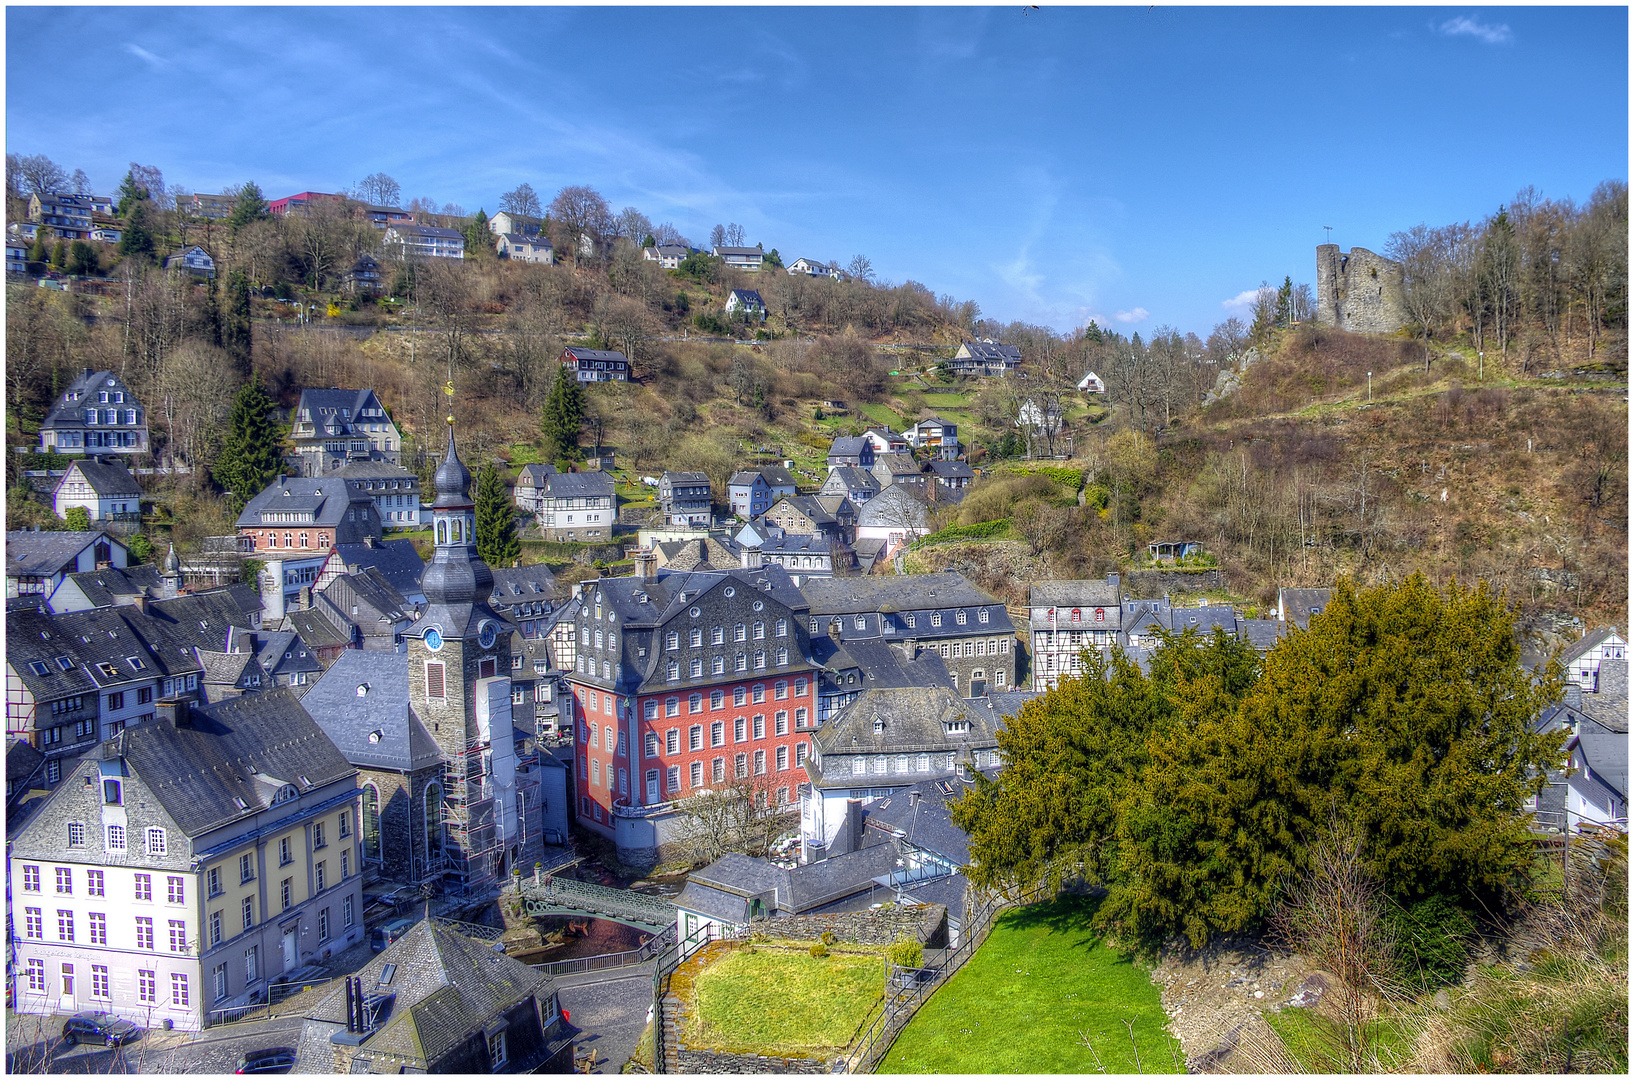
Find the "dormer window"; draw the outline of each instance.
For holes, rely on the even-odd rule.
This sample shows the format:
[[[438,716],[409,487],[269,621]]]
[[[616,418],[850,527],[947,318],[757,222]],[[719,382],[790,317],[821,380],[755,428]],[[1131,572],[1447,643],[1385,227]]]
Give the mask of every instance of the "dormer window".
[[[885,723],[883,719],[876,716],[873,722],[873,730],[876,735],[885,733]]]
[[[1095,622],[1103,622],[1105,614],[1103,609],[1095,609]]]
[[[940,627],[942,624],[942,617],[940,612],[936,612],[931,614],[931,623],[933,627]]]

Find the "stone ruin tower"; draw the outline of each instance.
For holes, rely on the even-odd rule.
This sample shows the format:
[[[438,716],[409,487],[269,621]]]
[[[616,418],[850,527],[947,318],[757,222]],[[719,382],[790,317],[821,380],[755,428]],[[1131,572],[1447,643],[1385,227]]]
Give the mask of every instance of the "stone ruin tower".
[[[1393,333],[1408,323],[1403,294],[1403,278],[1400,264],[1358,246],[1345,255],[1335,243],[1317,246],[1317,278],[1316,315],[1318,323],[1352,332],[1379,334]]]

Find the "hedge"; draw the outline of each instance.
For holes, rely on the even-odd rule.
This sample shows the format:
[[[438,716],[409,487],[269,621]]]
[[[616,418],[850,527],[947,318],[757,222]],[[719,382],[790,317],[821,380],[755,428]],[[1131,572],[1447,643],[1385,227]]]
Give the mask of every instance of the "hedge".
[[[917,549],[942,543],[973,539],[989,539],[1007,533],[1012,525],[1009,517],[967,525],[953,525],[921,538],[910,547]]]

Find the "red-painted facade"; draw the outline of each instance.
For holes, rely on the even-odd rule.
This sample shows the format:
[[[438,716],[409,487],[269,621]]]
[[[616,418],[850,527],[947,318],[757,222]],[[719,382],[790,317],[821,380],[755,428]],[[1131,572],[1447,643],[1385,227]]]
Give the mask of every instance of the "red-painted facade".
[[[570,679],[575,727],[577,807],[580,824],[611,836],[614,805],[641,807],[671,802],[740,778],[755,782],[771,801],[792,805],[798,801],[797,787],[807,779],[802,766],[810,754],[817,713],[813,672],[767,674],[624,699],[602,689]]]

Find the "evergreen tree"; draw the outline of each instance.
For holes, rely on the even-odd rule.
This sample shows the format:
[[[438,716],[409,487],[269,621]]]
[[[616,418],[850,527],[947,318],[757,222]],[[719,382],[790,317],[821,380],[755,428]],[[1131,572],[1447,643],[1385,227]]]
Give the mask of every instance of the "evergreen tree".
[[[136,181],[133,172],[128,171],[118,190],[119,197],[116,206],[116,213],[123,218],[138,203],[149,198],[150,193]]]
[[[548,445],[549,456],[556,458],[570,457],[576,449],[585,411],[584,392],[575,375],[567,365],[560,365],[545,406],[541,427]]]
[[[494,239],[494,234],[489,230],[487,214],[480,207],[476,214],[467,222],[462,231],[465,241],[467,257],[472,258],[478,257],[478,252],[485,250],[490,254],[496,254]]]
[[[245,226],[255,221],[266,219],[270,216],[266,201],[258,185],[254,181],[245,183],[237,192],[233,207],[226,220],[230,232],[235,236]]]
[[[500,568],[512,566],[521,555],[520,542],[516,534],[513,506],[507,489],[491,461],[479,471],[474,499],[477,555],[491,567]]]
[[[257,494],[283,470],[282,441],[270,417],[273,403],[256,380],[241,388],[235,398],[226,437],[212,473],[217,484],[232,494],[227,501],[235,513],[242,510],[247,501]]]
[[[251,314],[248,276],[241,270],[235,269],[228,274],[226,303],[222,318],[221,343],[228,353],[239,373],[247,379],[251,372],[252,341]]]
[[[95,274],[98,269],[98,260],[96,250],[89,244],[84,241],[77,240],[70,246],[67,267],[69,273],[81,275]]]
[[[65,240],[58,239],[51,249],[50,262],[54,268],[61,269],[66,266],[68,249]]]
[[[45,232],[38,232],[29,253],[28,261],[42,265],[48,262],[50,255],[50,250]]]

